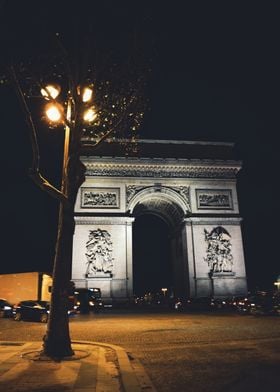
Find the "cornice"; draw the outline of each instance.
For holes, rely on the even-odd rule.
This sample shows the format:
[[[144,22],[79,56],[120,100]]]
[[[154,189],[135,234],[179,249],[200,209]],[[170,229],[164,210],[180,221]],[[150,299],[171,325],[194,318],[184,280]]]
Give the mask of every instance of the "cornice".
[[[152,159],[144,160],[138,159],[137,161],[133,160],[128,160],[126,161],[119,159],[104,160],[101,158],[97,160],[87,159],[82,159],[87,169],[86,175],[91,176],[124,177],[137,177],[180,178],[235,178],[241,167],[240,162],[230,161],[176,160]]]
[[[184,219],[184,222],[188,225],[192,225],[190,224],[197,225],[204,225],[209,224],[214,225],[212,224],[219,225],[228,225],[226,224],[233,225],[240,225],[242,221],[242,217],[189,217]]]
[[[135,219],[134,217],[96,217],[90,216],[92,217],[86,216],[75,216],[74,219],[76,224],[79,225],[93,225],[91,224],[97,225],[95,224],[104,225],[112,224],[117,225],[131,225]]]

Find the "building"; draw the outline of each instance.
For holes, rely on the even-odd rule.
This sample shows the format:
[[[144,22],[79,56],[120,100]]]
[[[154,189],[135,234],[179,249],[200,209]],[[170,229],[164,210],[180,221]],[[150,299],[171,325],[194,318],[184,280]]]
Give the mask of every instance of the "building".
[[[49,274],[40,272],[21,272],[17,273],[9,273],[0,275],[0,297],[5,299],[11,303],[15,304],[23,300],[39,300],[50,301],[52,281],[52,278]]]
[[[163,140],[139,140],[139,156],[126,157],[119,142],[104,142],[98,149],[84,148],[82,160],[86,167],[86,179],[78,193],[75,209],[75,229],[73,249],[72,279],[77,287],[101,287],[103,298],[114,301],[125,301],[133,296],[133,223],[141,214],[155,214],[165,221],[170,231],[172,254],[173,286],[175,296],[194,297],[210,296],[221,297],[243,295],[247,293],[247,285],[237,192],[237,175],[243,164],[235,156],[233,143],[198,142]]]

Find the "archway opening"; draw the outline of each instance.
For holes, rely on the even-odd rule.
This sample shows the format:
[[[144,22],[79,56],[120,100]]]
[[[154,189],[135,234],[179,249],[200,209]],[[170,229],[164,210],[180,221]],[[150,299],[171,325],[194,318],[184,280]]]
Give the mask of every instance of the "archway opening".
[[[134,295],[141,296],[147,293],[161,293],[161,288],[172,288],[173,284],[172,277],[173,276],[172,269],[171,247],[170,238],[170,228],[162,218],[150,213],[146,213],[136,217],[133,228],[133,279]]]

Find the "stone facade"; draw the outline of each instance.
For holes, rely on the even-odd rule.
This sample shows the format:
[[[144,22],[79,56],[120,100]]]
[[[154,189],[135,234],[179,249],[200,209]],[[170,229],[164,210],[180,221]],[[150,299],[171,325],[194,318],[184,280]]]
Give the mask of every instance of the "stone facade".
[[[229,159],[211,159],[149,158],[92,156],[88,155],[81,158],[87,169],[85,182],[81,187],[76,201],[75,214],[76,225],[74,237],[72,278],[77,287],[101,287],[103,298],[114,301],[125,301],[133,296],[133,261],[132,246],[133,222],[142,213],[157,213],[168,225],[171,237],[174,288],[175,295],[194,297],[208,296],[223,297],[247,294],[246,275],[236,186],[237,174],[241,167],[240,161]],[[159,144],[167,142],[155,141]]]

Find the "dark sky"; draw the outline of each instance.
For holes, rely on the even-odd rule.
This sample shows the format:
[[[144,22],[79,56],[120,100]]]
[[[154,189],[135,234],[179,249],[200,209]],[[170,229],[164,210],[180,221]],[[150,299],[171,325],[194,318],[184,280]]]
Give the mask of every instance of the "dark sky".
[[[70,51],[79,48],[79,37],[87,32],[90,25],[98,42],[109,48],[119,45],[122,53],[133,36],[140,45],[144,60],[149,61],[152,71],[149,83],[149,110],[140,133],[140,138],[188,140],[232,141],[236,143],[236,147],[243,161],[243,169],[240,173],[238,185],[240,209],[243,219],[243,235],[247,270],[250,287],[271,287],[273,281],[280,272],[278,253],[279,192],[278,188],[280,160],[278,151],[280,71],[279,56],[279,26],[276,6],[259,2],[220,2],[152,1],[85,1],[73,2],[5,1],[1,0],[0,5],[1,67],[12,59],[17,62],[22,57],[37,55],[38,49],[46,46],[46,52],[50,47],[53,34],[59,31]],[[57,203],[41,191],[32,183],[27,174],[31,158],[31,152],[24,120],[17,100],[10,88],[0,86],[1,108],[1,212],[2,236],[1,268],[2,272],[49,269],[53,259],[57,213]],[[55,181],[59,178],[61,150],[55,136],[47,136],[47,131],[42,129],[42,171]]]

